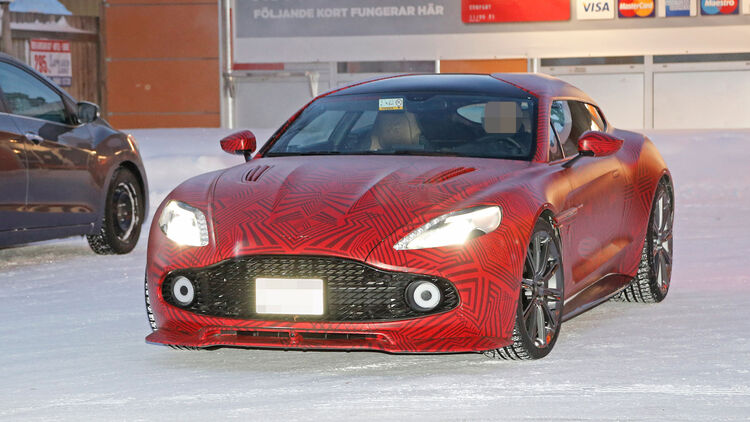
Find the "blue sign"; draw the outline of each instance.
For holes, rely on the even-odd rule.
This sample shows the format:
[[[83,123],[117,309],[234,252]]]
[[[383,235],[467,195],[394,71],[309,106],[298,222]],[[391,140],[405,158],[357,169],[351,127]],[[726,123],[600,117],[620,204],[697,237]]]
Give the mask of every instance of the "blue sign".
[[[666,17],[691,16],[691,0],[665,0],[665,5]]]

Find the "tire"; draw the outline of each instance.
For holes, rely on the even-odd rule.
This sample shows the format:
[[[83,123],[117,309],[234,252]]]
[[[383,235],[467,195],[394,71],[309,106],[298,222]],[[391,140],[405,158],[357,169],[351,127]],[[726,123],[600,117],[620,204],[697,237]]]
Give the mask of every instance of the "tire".
[[[671,279],[673,255],[674,194],[672,184],[665,178],[661,178],[656,190],[649,219],[646,237],[643,248],[637,274],[626,288],[612,298],[616,301],[658,303],[665,299],[668,293]]]
[[[138,241],[144,217],[144,193],[135,175],[127,169],[121,167],[116,169],[107,193],[101,226],[99,233],[87,236],[88,243],[94,252],[101,255],[120,254],[126,254],[133,250]]]
[[[550,222],[545,219],[540,219],[535,226],[525,260],[521,285],[512,338],[514,344],[485,352],[488,357],[509,360],[531,360],[543,358],[550,353],[555,344],[560,332],[564,294],[564,284],[560,243]]]

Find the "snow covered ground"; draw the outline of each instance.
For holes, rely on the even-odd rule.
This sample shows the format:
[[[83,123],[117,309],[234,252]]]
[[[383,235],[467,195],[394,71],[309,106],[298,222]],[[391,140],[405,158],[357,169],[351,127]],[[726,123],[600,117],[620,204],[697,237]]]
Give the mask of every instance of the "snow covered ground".
[[[187,419],[298,420],[303,419],[400,420],[553,419],[558,420],[750,420],[750,228],[746,222],[750,207],[750,130],[715,132],[650,132],[672,169],[676,186],[676,233],[673,284],[666,301],[657,305],[607,303],[565,324],[553,353],[544,360],[532,362],[492,361],[479,354],[405,356],[366,352],[292,352],[226,349],[210,352],[181,352],[143,342],[148,333],[142,292],[146,247],[145,236],[130,256],[96,257],[80,237],[0,250],[0,420],[126,420]],[[140,143],[151,184],[152,210],[173,186],[188,176],[243,161],[219,151],[218,140],[227,130],[132,130]],[[271,132],[259,131],[263,140]]]

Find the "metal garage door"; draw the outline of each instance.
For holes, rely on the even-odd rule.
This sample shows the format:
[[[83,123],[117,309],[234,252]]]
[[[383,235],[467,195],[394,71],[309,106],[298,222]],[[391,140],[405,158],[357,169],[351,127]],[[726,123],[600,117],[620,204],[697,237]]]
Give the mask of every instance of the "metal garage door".
[[[750,128],[750,70],[729,70],[727,71],[703,71],[654,73],[654,127],[660,129],[709,128]]]

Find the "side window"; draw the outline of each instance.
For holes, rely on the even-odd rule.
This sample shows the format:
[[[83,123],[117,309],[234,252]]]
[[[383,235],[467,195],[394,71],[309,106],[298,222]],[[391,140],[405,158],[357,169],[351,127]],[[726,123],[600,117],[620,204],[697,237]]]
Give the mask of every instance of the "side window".
[[[585,104],[585,105],[591,116],[592,120],[592,129],[590,130],[595,130],[602,131],[606,129],[606,124],[605,126],[604,120],[601,116],[598,109],[594,106],[590,104]]]
[[[571,156],[577,154],[577,136],[574,140],[572,135],[573,129],[573,123],[571,111],[568,101],[561,101],[560,100],[552,102],[550,117],[552,124],[558,136],[560,144],[566,156]]]
[[[562,151],[560,147],[559,142],[556,135],[554,126],[551,122],[549,130],[549,162],[559,160],[563,158]]]
[[[551,109],[551,121],[556,130],[566,157],[572,156],[578,153],[577,143],[580,136],[584,133],[591,130],[603,130],[602,124],[595,122],[589,109],[589,107],[596,109],[591,106],[582,102],[569,100],[565,101],[558,100],[553,102]]]
[[[23,116],[32,117],[59,123],[68,123],[67,115],[63,101],[60,95],[37,78],[25,71],[15,66],[0,62],[0,86],[11,113]]]

